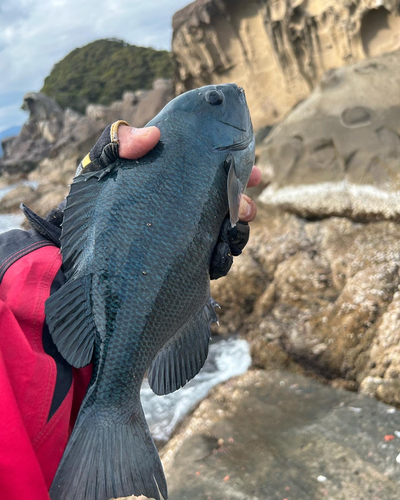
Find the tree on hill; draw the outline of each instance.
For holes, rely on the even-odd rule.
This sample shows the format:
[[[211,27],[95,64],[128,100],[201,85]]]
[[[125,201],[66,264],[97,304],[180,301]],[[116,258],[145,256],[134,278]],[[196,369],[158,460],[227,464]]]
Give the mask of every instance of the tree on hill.
[[[168,51],[130,45],[122,40],[112,39],[103,39],[74,50],[54,66],[50,74],[45,80],[42,92],[53,98],[64,108],[69,107],[83,113],[87,105],[92,103],[107,104],[121,98],[124,91],[151,88],[153,81],[158,78],[171,78],[173,74],[173,66],[171,57]]]

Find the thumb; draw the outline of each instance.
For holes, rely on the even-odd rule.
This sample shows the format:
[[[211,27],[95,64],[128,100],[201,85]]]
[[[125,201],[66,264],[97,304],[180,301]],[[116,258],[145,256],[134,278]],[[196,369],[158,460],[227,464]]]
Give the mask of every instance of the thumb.
[[[122,125],[118,129],[119,151],[119,155],[121,158],[132,159],[138,159],[145,155],[156,146],[160,139],[160,130],[155,126],[143,128],[134,128]]]

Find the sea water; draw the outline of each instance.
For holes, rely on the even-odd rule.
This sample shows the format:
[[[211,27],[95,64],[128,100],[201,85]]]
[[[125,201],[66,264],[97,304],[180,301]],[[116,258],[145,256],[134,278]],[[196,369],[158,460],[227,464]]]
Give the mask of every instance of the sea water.
[[[249,345],[247,341],[234,336],[227,339],[217,337],[211,343],[208,357],[206,362],[199,374],[182,388],[169,395],[163,396],[158,396],[153,393],[146,379],[143,383],[141,391],[141,399],[147,421],[154,439],[160,442],[166,442],[176,427],[183,419],[201,400],[205,398],[212,387],[233,377],[245,373],[251,365],[251,359]]]
[[[24,215],[14,214],[8,214],[6,215],[0,215],[0,233],[2,233],[12,229],[19,229],[24,219]]]
[[[22,212],[19,214],[0,214],[0,233],[2,233],[12,229],[19,229],[24,219]],[[27,185],[33,188],[33,189],[37,189],[39,183],[35,181],[22,181],[22,182],[4,187],[0,189],[0,200],[18,186],[21,185]]]

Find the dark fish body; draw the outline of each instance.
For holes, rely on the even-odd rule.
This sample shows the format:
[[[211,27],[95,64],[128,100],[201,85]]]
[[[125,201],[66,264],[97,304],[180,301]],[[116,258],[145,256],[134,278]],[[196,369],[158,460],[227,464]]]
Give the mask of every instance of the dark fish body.
[[[81,367],[93,360],[93,375],[75,427],[50,491],[52,500],[106,500],[113,497],[143,494],[153,498],[167,497],[167,489],[161,463],[145,421],[139,395],[142,379],[148,369],[150,385],[157,394],[167,394],[179,388],[199,372],[207,356],[211,322],[216,318],[209,288],[209,264],[222,224],[228,212],[237,213],[240,193],[248,180],[254,160],[254,137],[243,90],[232,84],[206,87],[189,92],[171,101],[149,125],[156,125],[161,131],[161,142],[141,160],[119,160],[104,171],[81,174],[74,180],[65,210],[62,240],[63,263],[67,280],[64,286],[46,302],[46,315],[53,338],[60,351],[73,366]]]

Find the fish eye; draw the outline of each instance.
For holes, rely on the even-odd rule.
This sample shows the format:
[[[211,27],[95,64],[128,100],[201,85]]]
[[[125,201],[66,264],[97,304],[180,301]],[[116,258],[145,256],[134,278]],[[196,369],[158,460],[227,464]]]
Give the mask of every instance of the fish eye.
[[[223,94],[221,91],[213,90],[211,91],[210,91],[206,94],[205,98],[208,103],[212,105],[221,105],[224,99]]]

